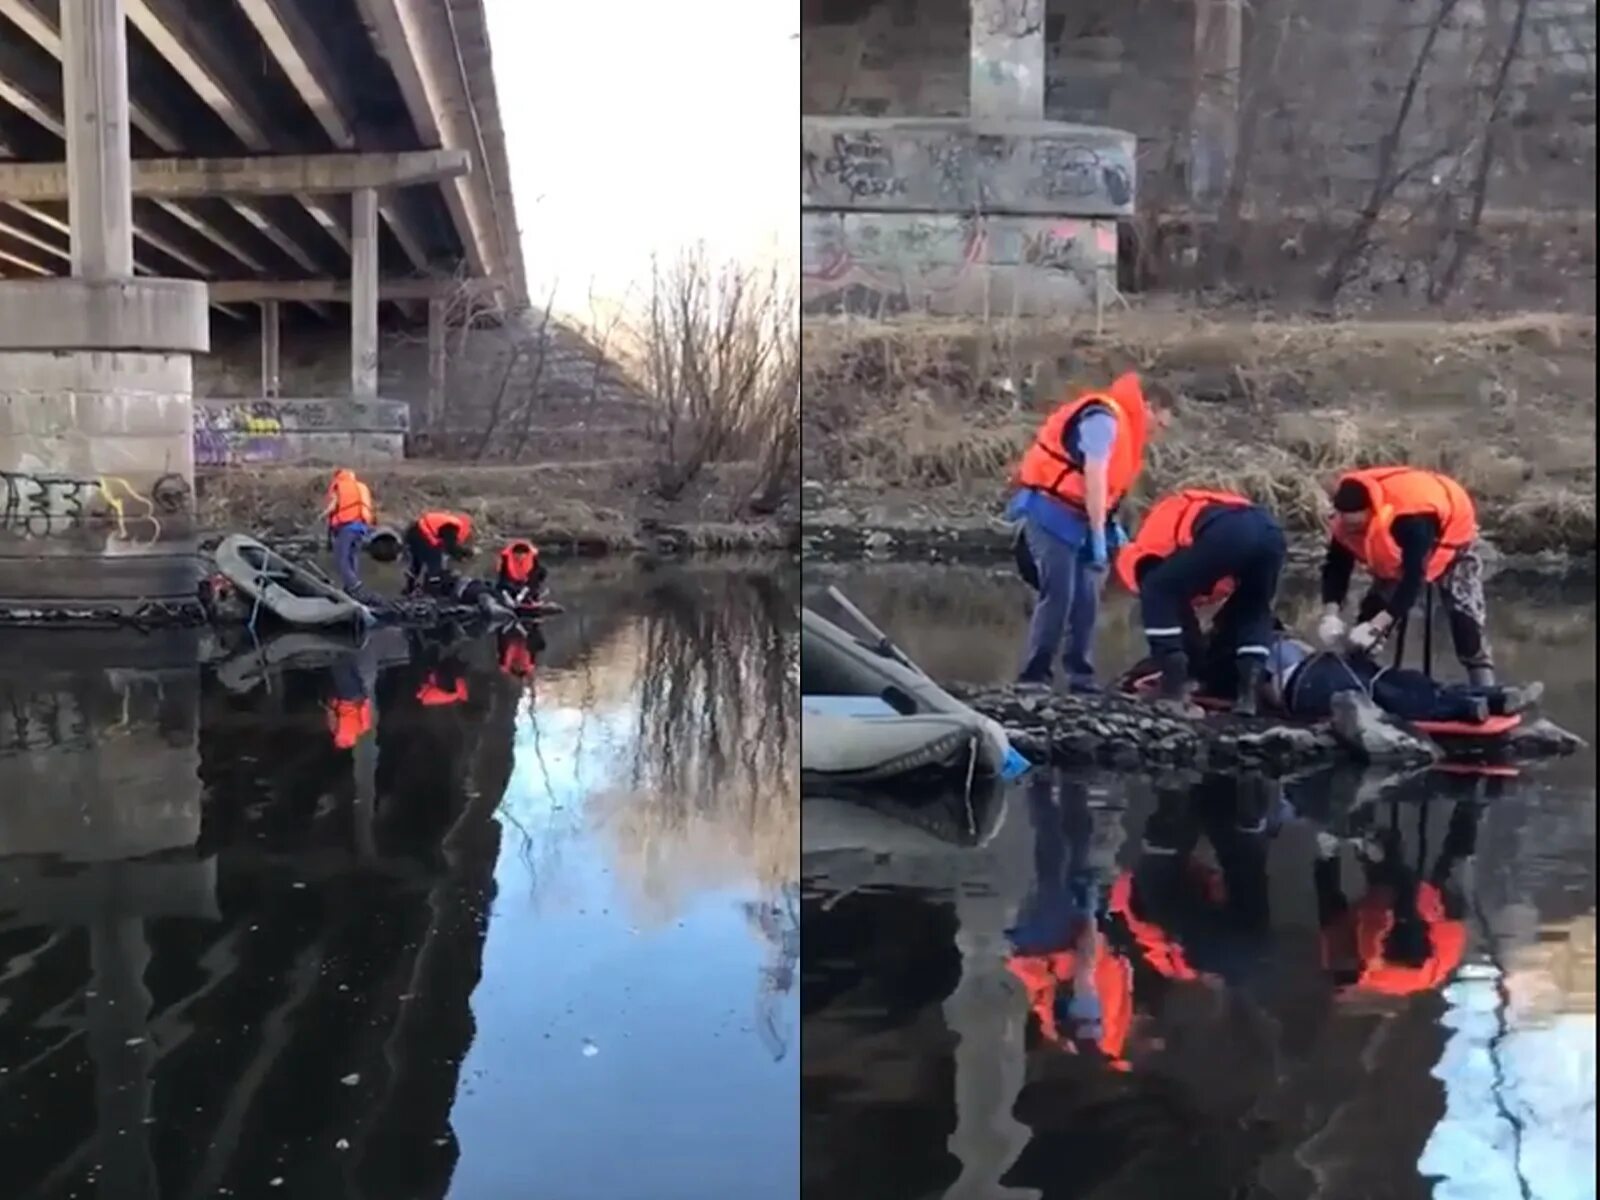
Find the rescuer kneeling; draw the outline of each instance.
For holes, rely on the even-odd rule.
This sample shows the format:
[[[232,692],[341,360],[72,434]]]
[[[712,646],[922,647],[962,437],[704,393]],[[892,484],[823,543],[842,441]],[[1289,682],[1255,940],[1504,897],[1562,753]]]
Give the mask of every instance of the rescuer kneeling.
[[[420,516],[405,530],[404,541],[407,556],[404,589],[406,595],[422,592],[447,596],[453,592],[454,578],[446,562],[470,558],[474,552],[471,545],[472,527],[470,518],[463,514],[446,511],[427,511]]]
[[[1237,493],[1187,488],[1158,500],[1149,510],[1131,543],[1118,554],[1117,571],[1125,586],[1139,595],[1142,621],[1150,652],[1161,672],[1157,701],[1186,712],[1190,657],[1202,643],[1195,609],[1222,600],[1211,630],[1212,644],[1230,647],[1236,664],[1235,712],[1251,717],[1257,713],[1257,696],[1273,635],[1273,610],[1279,577],[1286,557],[1286,540],[1274,515]]]

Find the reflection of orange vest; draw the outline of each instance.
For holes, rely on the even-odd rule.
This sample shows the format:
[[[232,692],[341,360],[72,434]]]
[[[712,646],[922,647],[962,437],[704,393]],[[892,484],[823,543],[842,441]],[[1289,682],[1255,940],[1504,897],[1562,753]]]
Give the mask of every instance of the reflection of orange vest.
[[[1109,897],[1109,911],[1120,917],[1141,951],[1141,957],[1151,968],[1164,977],[1175,980],[1194,980],[1199,978],[1198,972],[1188,963],[1182,946],[1174,940],[1156,923],[1138,917],[1133,913],[1132,896],[1133,879],[1131,872],[1123,871],[1114,882]]]
[[[1372,498],[1371,518],[1363,534],[1347,534],[1336,517],[1331,530],[1332,538],[1362,562],[1375,579],[1397,581],[1402,575],[1402,554],[1391,532],[1394,519],[1406,516],[1432,515],[1439,523],[1440,539],[1424,564],[1424,579],[1433,583],[1448,569],[1458,553],[1476,538],[1478,530],[1473,502],[1461,485],[1440,473],[1405,467],[1389,467],[1351,471],[1340,477],[1339,484],[1350,481],[1362,484]]]
[[[447,706],[464,702],[468,699],[468,688],[464,678],[457,677],[453,688],[447,690],[440,684],[437,673],[431,673],[416,694],[417,700],[425,707]]]
[[[1467,935],[1464,922],[1447,917],[1437,885],[1425,882],[1418,886],[1417,911],[1427,928],[1430,953],[1424,962],[1416,966],[1390,962],[1383,957],[1383,941],[1395,923],[1391,896],[1387,888],[1371,888],[1353,908],[1355,943],[1361,966],[1355,989],[1393,996],[1406,996],[1443,987],[1464,957]]]
[[[502,579],[506,582],[526,585],[538,563],[539,551],[532,543],[524,540],[517,540],[509,544],[499,552],[499,569]]]
[[[441,548],[443,544],[441,535],[444,528],[449,525],[455,525],[457,529],[457,543],[464,546],[471,537],[472,527],[470,518],[462,514],[445,511],[428,511],[419,516],[416,522],[416,527],[424,542],[432,548]]]
[[[1042,424],[1029,448],[1025,451],[1014,478],[1017,486],[1044,492],[1080,511],[1084,510],[1086,493],[1081,461],[1070,457],[1066,449],[1072,426],[1080,416],[1093,407],[1108,410],[1117,418],[1117,432],[1107,465],[1107,510],[1113,510],[1135,483],[1141,471],[1147,434],[1148,411],[1137,374],[1130,373],[1119,376],[1105,392],[1089,392],[1059,406]]]
[[[326,493],[326,502],[331,508],[328,520],[329,527],[335,529],[353,522],[360,522],[370,526],[375,523],[375,512],[370,489],[349,469],[341,469],[335,473]]]
[[[519,636],[506,639],[500,655],[500,668],[503,673],[514,678],[525,679],[533,675],[535,667],[535,660],[532,652],[525,639]]]
[[[1108,948],[1097,929],[1091,933],[1092,947],[1091,984],[1101,1007],[1101,1034],[1096,1044],[1114,1068],[1128,1071],[1129,1065],[1123,1057],[1133,1017],[1132,966]],[[1077,954],[1071,950],[1039,955],[1012,955],[1007,961],[1008,968],[1023,984],[1043,1035],[1051,1042],[1070,1050],[1076,1050],[1072,1043],[1064,1040],[1056,1020],[1055,999],[1061,986],[1071,987],[1076,973]]]
[[[332,699],[327,706],[327,725],[335,747],[341,750],[352,749],[362,737],[371,730],[373,724],[372,703],[369,699],[353,700]]]
[[[1181,490],[1161,498],[1148,510],[1133,540],[1118,552],[1116,562],[1118,577],[1129,591],[1138,593],[1138,566],[1147,559],[1163,559],[1193,544],[1195,521],[1208,506],[1251,506],[1253,502],[1235,493],[1194,488]],[[1221,601],[1234,587],[1232,578],[1224,578],[1206,595],[1193,600],[1197,606]]]

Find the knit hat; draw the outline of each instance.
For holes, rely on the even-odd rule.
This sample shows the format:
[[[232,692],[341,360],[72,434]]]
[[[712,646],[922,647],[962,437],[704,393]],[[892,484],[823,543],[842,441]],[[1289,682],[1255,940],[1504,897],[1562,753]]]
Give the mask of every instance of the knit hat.
[[[1359,513],[1369,510],[1372,503],[1370,495],[1365,485],[1357,480],[1347,479],[1340,482],[1333,496],[1332,503],[1336,513]]]

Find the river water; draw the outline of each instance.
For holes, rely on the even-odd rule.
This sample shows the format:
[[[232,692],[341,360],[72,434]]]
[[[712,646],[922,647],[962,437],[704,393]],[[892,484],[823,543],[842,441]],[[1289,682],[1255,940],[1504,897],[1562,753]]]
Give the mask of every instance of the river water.
[[[803,1192],[832,1200],[1167,1200],[1402,1200],[1587,1200],[1595,1196],[1595,766],[1588,753],[1507,775],[1326,772],[1280,783],[1242,775],[1158,778],[1036,770],[973,815],[977,846],[940,831],[965,827],[851,803],[807,800],[802,841]],[[835,582],[935,677],[983,682],[1011,678],[1028,615],[1028,595],[1009,571],[879,565],[807,572],[808,591]],[[1592,742],[1595,723],[1594,583],[1500,578],[1491,583],[1493,638],[1505,677],[1546,682],[1545,711]],[[1112,672],[1141,652],[1130,605],[1113,598],[1103,618],[1101,669]],[[1316,607],[1309,580],[1286,588],[1285,615],[1301,626]],[[1442,673],[1456,671],[1441,637]]]
[[[498,1200],[776,1198],[798,1195],[797,574],[782,563],[714,567],[557,567],[554,593],[569,609],[530,641],[376,635],[361,650],[302,638],[227,645],[199,636],[32,635],[0,645],[0,1198],[252,1197]]]

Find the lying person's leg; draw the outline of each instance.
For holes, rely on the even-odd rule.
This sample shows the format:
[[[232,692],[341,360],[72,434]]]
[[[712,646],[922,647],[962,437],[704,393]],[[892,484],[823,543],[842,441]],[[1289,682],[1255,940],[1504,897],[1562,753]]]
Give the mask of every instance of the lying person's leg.
[[[1443,687],[1419,670],[1397,668],[1380,672],[1373,680],[1371,690],[1373,700],[1384,711],[1403,720],[1453,721],[1478,724],[1483,722],[1490,714],[1488,700],[1463,689]]]

